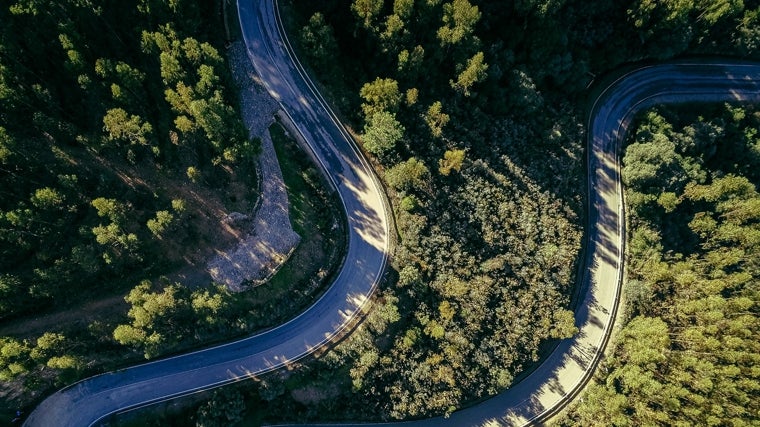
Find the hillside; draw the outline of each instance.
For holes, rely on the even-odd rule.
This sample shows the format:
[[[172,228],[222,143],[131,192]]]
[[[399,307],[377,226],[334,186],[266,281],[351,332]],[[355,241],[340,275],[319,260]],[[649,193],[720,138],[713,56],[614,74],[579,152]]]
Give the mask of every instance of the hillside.
[[[214,247],[229,245],[236,237],[236,230],[229,228],[219,236],[219,221],[229,210],[245,210],[255,202],[255,174],[249,155],[257,149],[247,136],[234,106],[237,102],[223,55],[219,51],[222,42],[206,16],[220,17],[214,2],[137,2],[23,2],[0,9],[2,21],[0,99],[0,162],[3,193],[0,218],[3,283],[1,319],[68,305],[92,294],[108,294],[134,284],[136,280],[197,263]]]

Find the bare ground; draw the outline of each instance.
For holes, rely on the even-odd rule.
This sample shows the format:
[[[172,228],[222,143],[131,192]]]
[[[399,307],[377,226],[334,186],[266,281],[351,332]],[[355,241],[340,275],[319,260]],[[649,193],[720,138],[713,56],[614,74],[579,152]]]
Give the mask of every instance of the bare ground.
[[[217,255],[207,264],[207,268],[214,281],[225,284],[231,291],[242,291],[245,283],[260,284],[273,274],[287,259],[300,241],[300,237],[292,228],[289,217],[289,204],[287,191],[268,130],[278,106],[256,81],[256,76],[249,60],[243,43],[239,41],[232,44],[228,51],[233,75],[240,88],[241,94],[241,108],[243,119],[252,137],[258,137],[261,141],[261,152],[258,163],[260,172],[261,190],[260,203],[256,211],[244,214],[253,216],[253,225],[231,250],[217,251]]]

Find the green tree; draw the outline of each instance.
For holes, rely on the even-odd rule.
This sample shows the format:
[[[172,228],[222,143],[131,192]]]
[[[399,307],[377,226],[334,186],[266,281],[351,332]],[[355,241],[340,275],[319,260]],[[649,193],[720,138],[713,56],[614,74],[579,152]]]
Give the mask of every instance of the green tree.
[[[587,390],[584,394],[582,404],[574,408],[575,422],[579,425],[592,425],[597,424],[623,427],[632,425],[632,421],[628,413],[629,398],[622,394],[616,393],[614,389],[601,385],[592,383],[588,386]]]
[[[91,231],[99,244],[107,247],[107,251],[102,254],[103,258],[107,264],[113,264],[126,255],[133,260],[140,260],[141,256],[139,252],[140,248],[140,243],[137,235],[127,229],[127,212],[128,206],[117,201],[117,200],[100,197],[91,202],[92,206],[96,208],[98,216],[107,218],[111,221],[106,224],[100,224],[92,228]]]
[[[184,216],[187,211],[187,204],[185,200],[183,199],[173,199],[171,202],[172,209],[180,218]]]
[[[569,338],[577,334],[578,330],[575,326],[574,312],[564,309],[563,310],[559,310],[554,313],[554,320],[550,334],[552,338],[564,339]]]
[[[525,70],[517,69],[513,69],[510,74],[510,85],[509,92],[514,100],[511,101],[513,105],[513,111],[520,116],[530,116],[540,110],[544,103],[544,99],[534,80]]]
[[[407,106],[412,106],[416,104],[418,100],[419,96],[419,90],[416,88],[411,88],[406,91],[405,96],[405,102]]]
[[[404,34],[406,33],[404,21],[397,14],[392,14],[387,17],[384,25],[385,29],[380,35],[382,41],[386,51],[397,52],[399,44]]]
[[[27,342],[8,337],[0,337],[0,380],[9,381],[27,372],[32,367],[32,361],[30,355],[31,349]]]
[[[384,111],[380,111],[373,114],[364,129],[364,133],[362,139],[364,143],[364,147],[371,153],[378,155],[384,154],[396,147],[397,143],[402,140],[405,130],[403,126],[399,123],[394,114]]]
[[[449,115],[443,112],[442,102],[436,100],[428,109],[424,117],[425,121],[429,128],[432,135],[437,138],[441,137],[443,132],[443,128],[447,125],[450,119]]]
[[[439,160],[439,171],[442,175],[447,176],[451,173],[452,170],[459,171],[462,167],[466,154],[465,150],[457,149],[452,150],[447,150],[444,154],[444,158]]]
[[[197,290],[192,293],[189,301],[197,322],[202,328],[211,329],[224,326],[226,319],[225,313],[229,308],[229,293],[222,285],[212,290]]]
[[[474,56],[467,60],[467,64],[462,69],[458,76],[456,81],[450,81],[450,85],[458,92],[467,97],[471,95],[470,90],[474,84],[483,81],[487,75],[488,65],[484,61],[484,56],[483,52],[477,52]]]
[[[146,225],[153,235],[158,238],[162,239],[166,231],[170,229],[174,222],[174,217],[171,213],[167,211],[162,210],[156,212],[156,217],[148,220]]]
[[[760,46],[760,10],[745,10],[742,18],[740,19],[733,37],[734,37],[734,43],[740,51],[742,55],[748,55],[756,51]]]
[[[442,46],[454,45],[472,36],[475,30],[475,26],[482,16],[478,7],[473,5],[467,0],[454,0],[443,5],[443,26],[438,29],[437,36]]]
[[[354,0],[351,5],[351,9],[358,18],[364,28],[369,29],[373,29],[376,21],[383,7],[384,0]]]
[[[132,289],[125,299],[131,306],[128,315],[131,319],[131,324],[119,324],[113,332],[114,339],[120,343],[142,350],[146,359],[152,358],[177,345],[190,331],[190,325],[186,322],[189,316],[186,300],[187,294],[186,290],[178,285],[170,285],[159,292],[151,291],[152,285],[150,281],[144,281]]]
[[[121,257],[124,250],[134,257],[140,257],[137,253],[139,246],[139,241],[136,234],[123,231],[116,223],[96,226],[92,228],[92,232],[98,244],[110,247],[110,252],[103,252],[103,258],[107,264],[112,264]]]
[[[430,174],[428,169],[425,164],[416,158],[412,157],[407,160],[396,165],[387,170],[385,177],[389,185],[400,191],[409,191],[415,189],[419,190],[424,189],[427,185]]]
[[[684,51],[694,38],[708,34],[712,28],[717,26],[721,21],[739,16],[744,8],[744,2],[740,0],[705,0],[697,1],[669,0],[665,1],[639,0],[628,9],[628,14],[638,32],[642,42],[653,44],[653,53],[660,58],[673,56]]]
[[[145,99],[147,95],[144,88],[144,82],[146,78],[146,74],[137,68],[123,61],[114,61],[104,58],[98,58],[95,62],[95,74],[105,81],[111,81],[111,92],[112,98],[131,110],[144,111],[143,99]]]
[[[76,380],[84,366],[84,362],[80,356],[72,353],[74,345],[67,337],[60,333],[47,332],[36,339],[36,346],[30,351],[30,357],[39,364],[55,370],[59,371],[59,375],[58,386],[70,381]]]
[[[728,201],[751,198],[756,192],[755,186],[745,177],[732,175],[716,178],[712,183],[703,185],[691,183],[684,188],[684,196],[692,200],[714,203],[724,201]]]
[[[394,0],[393,5],[393,13],[401,18],[401,19],[406,20],[411,16],[414,9],[414,0]]]
[[[200,179],[202,175],[201,171],[196,167],[194,166],[189,166],[186,170],[186,175],[193,183],[197,183]]]
[[[397,81],[389,78],[376,78],[373,82],[364,84],[360,91],[360,95],[363,100],[361,107],[366,118],[370,119],[376,113],[383,111],[393,113],[397,112],[402,99],[402,95],[399,89]]]
[[[325,21],[323,14],[316,12],[309,20],[306,26],[302,28],[300,36],[304,50],[307,54],[314,62],[317,68],[326,71],[332,71],[334,68],[334,59],[338,52],[337,44],[332,27]]]
[[[169,52],[164,51],[159,54],[161,75],[165,84],[168,85],[181,81],[186,77],[186,72],[183,68],[178,57]]]
[[[36,189],[34,194],[30,199],[30,201],[34,207],[45,210],[54,209],[62,209],[65,199],[64,195],[58,190],[48,187]]]
[[[533,13],[540,15],[547,15],[560,9],[566,1],[564,0],[516,0],[514,6],[517,12],[522,15],[529,15]]]
[[[113,338],[120,343],[142,351],[146,359],[155,357],[173,349],[185,342],[189,342],[202,338],[204,334],[221,331],[227,318],[225,314],[228,309],[228,302],[226,298],[226,291],[220,288],[192,291],[177,283],[167,285],[159,291],[152,291],[152,282],[145,280],[132,289],[125,299],[131,306],[128,314],[131,323],[120,324],[113,330]]]
[[[124,143],[132,145],[148,145],[151,135],[153,129],[150,123],[144,122],[138,115],[130,115],[124,110],[120,108],[109,109],[103,118],[104,130],[107,133],[106,138],[108,142]]]
[[[17,276],[10,274],[0,274],[0,319],[25,309],[29,299],[28,291],[21,281]]]
[[[128,206],[115,199],[100,197],[91,201],[92,206],[96,208],[97,214],[100,217],[104,217],[114,222],[120,223],[126,220]]]
[[[195,121],[189,121],[186,117],[180,114],[175,122],[180,130],[186,133],[191,133],[197,129],[203,130],[208,144],[217,153],[223,152],[225,147],[238,145],[245,142],[241,130],[241,126],[234,119],[235,112],[233,108],[225,103],[222,94],[219,90],[215,90],[212,95],[204,98],[195,98],[195,92],[188,91],[192,99],[178,112],[188,114]],[[191,125],[187,127],[183,126],[184,121]]]
[[[660,134],[661,138],[650,143],[634,143],[628,146],[623,161],[624,165],[623,169],[624,183],[632,189],[638,191],[649,191],[655,189],[662,191],[671,190],[676,190],[685,183],[686,177],[683,165],[685,160],[676,152],[675,144]]]
[[[7,131],[4,127],[0,126],[0,164],[7,164],[11,158],[14,152],[15,142],[13,138],[9,135]]]
[[[404,81],[416,81],[422,69],[425,56],[425,49],[420,45],[416,45],[412,50],[404,49],[399,52],[397,60],[397,71],[400,78],[404,79]]]
[[[223,387],[214,391],[210,400],[200,406],[196,412],[195,416],[196,420],[196,427],[223,427],[232,425],[241,421],[246,411],[246,407],[244,397],[240,392],[232,390],[228,387]]]

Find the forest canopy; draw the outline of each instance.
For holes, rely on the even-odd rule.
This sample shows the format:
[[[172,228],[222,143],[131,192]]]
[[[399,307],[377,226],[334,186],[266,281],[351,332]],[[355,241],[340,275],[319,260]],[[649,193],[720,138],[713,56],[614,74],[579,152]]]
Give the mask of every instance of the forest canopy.
[[[758,421],[758,404],[754,396],[760,387],[760,377],[756,368],[760,362],[758,259],[760,244],[760,194],[757,189],[760,154],[760,114],[755,107],[726,106],[699,108],[702,115],[695,117],[693,110],[683,108],[652,110],[642,115],[623,159],[623,174],[629,211],[628,280],[624,287],[627,324],[623,327],[611,357],[607,359],[583,400],[566,420],[565,424],[586,425],[590,422],[619,425],[755,425]],[[645,172],[647,180],[641,181],[641,171],[657,170],[656,176]]]
[[[183,189],[200,180],[205,187],[221,187],[231,179],[225,168],[233,165],[244,175],[247,159],[256,147],[249,139],[237,113],[225,61],[217,48],[221,43],[218,33],[206,27],[212,24],[201,16],[217,13],[215,2],[164,1],[37,1],[19,0],[0,8],[0,189],[0,270],[3,274],[1,319],[43,307],[67,304],[79,292],[97,293],[104,284],[114,282],[112,290],[126,285],[115,277],[130,279],[136,270],[149,277],[150,271],[165,271],[188,254],[184,248],[204,231],[178,225],[200,213]]]
[[[236,333],[240,329],[221,322],[230,314],[229,293],[215,287],[193,290],[161,277],[205,261],[203,251],[231,240],[220,231],[219,212],[248,209],[257,196],[256,174],[252,159],[258,149],[241,122],[236,91],[225,56],[225,36],[221,30],[221,4],[215,1],[12,0],[0,6],[0,260],[0,326],[4,331],[0,343],[0,417],[5,418],[12,408],[27,407],[43,393],[90,375],[175,349],[179,345]]]
[[[758,59],[760,42],[760,3],[756,0],[681,1],[473,0],[280,1],[299,51],[388,184],[400,240],[392,259],[391,283],[379,292],[366,323],[333,350],[287,379],[271,376],[258,387],[259,407],[275,417],[299,418],[398,419],[444,414],[508,387],[556,341],[573,335],[573,289],[584,215],[583,147],[587,89],[601,76],[623,64],[693,54],[721,54]],[[83,293],[123,285],[132,309],[116,331],[94,323],[86,332],[124,343],[151,357],[197,332],[217,331],[228,307],[213,290],[190,292],[170,282],[156,290],[141,280],[163,269],[157,253],[177,262],[201,230],[179,230],[178,221],[193,214],[196,205],[179,193],[155,191],[161,179],[182,180],[193,188],[223,188],[233,172],[251,173],[246,156],[256,149],[239,123],[224,62],[215,1],[161,0],[15,0],[0,9],[0,266],[0,318],[8,319],[38,308],[65,304]],[[605,408],[580,409],[574,420],[595,420],[600,413],[614,421],[631,414],[644,424],[676,413],[702,424],[754,410],[747,398],[757,386],[751,380],[734,382],[756,363],[756,324],[751,263],[743,260],[755,245],[755,136],[744,130],[740,109],[730,109],[723,123],[703,119],[681,129],[663,112],[643,120],[627,155],[625,177],[633,212],[631,252],[642,266],[628,288],[631,319],[605,380],[595,389]],[[72,337],[52,332],[29,340],[1,337],[3,381],[50,368],[74,379],[85,363]],[[714,141],[734,127],[742,144],[733,147],[745,156],[725,160]],[[729,409],[722,415],[699,403],[716,398]],[[159,330],[179,319],[185,321],[172,337]],[[219,405],[218,396],[200,411],[206,415]],[[663,389],[669,393],[663,401],[652,400]],[[230,399],[238,416],[239,399]]]

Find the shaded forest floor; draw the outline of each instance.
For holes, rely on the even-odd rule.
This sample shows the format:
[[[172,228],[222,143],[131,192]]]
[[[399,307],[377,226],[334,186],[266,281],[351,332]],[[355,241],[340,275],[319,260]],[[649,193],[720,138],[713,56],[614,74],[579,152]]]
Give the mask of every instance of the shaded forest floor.
[[[219,252],[232,248],[246,233],[245,224],[226,223],[222,221],[231,212],[251,212],[257,203],[260,186],[251,170],[238,171],[228,168],[225,188],[212,188],[201,180],[195,185],[188,182],[186,176],[173,176],[152,164],[132,165],[124,161],[117,164],[93,153],[56,153],[70,159],[89,172],[106,174],[143,194],[165,195],[186,200],[186,221],[192,221],[192,228],[185,223],[163,238],[169,249],[156,271],[134,271],[118,278],[119,286],[104,286],[85,295],[70,295],[65,303],[57,304],[54,311],[40,311],[1,322],[0,335],[33,341],[47,331],[81,331],[83,337],[97,328],[105,354],[94,354],[95,366],[90,362],[86,371],[108,369],[141,362],[141,356],[113,344],[111,336],[115,325],[123,321],[129,308],[123,297],[140,279],[164,277],[192,288],[207,286],[212,280],[207,271],[207,262]],[[246,331],[265,328],[286,320],[309,304],[322,292],[330,277],[340,262],[345,241],[336,212],[339,203],[325,192],[318,172],[307,162],[291,159],[299,150],[280,128],[276,126],[271,129],[279,155],[288,195],[291,201],[291,224],[303,238],[287,264],[265,285],[233,297],[232,302],[242,318],[228,320],[246,325]],[[37,393],[27,389],[28,384],[5,382],[1,389],[0,420],[20,407],[29,410],[30,401]],[[241,114],[247,119],[263,110],[271,111],[271,106],[240,105]],[[183,245],[170,243],[174,233],[186,233],[176,239]],[[271,131],[264,126],[254,126],[259,133]],[[270,115],[257,118],[263,123],[272,121]],[[54,381],[48,378],[34,381],[39,384]],[[80,343],[76,346],[89,346],[96,343]],[[215,341],[233,339],[226,335]],[[185,228],[194,230],[189,237]],[[267,96],[260,86],[257,90]]]

